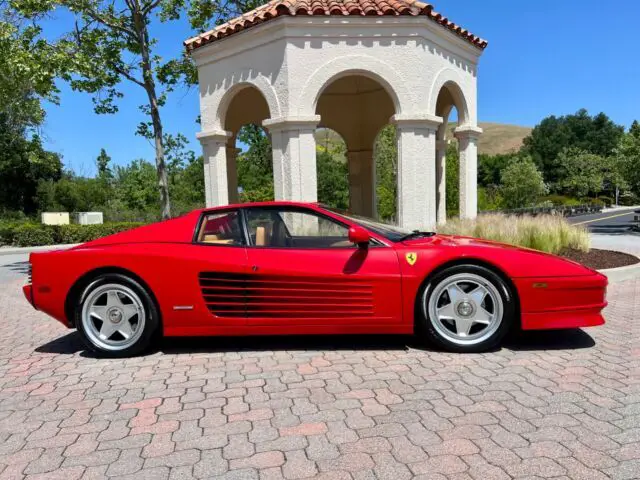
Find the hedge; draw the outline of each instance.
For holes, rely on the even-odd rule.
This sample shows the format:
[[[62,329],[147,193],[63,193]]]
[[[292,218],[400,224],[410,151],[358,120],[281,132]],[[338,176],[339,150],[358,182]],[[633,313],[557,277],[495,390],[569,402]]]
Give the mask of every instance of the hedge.
[[[79,225],[75,224],[65,225],[45,225],[33,223],[0,222],[0,244],[12,245],[20,247],[59,244],[81,243],[138,227],[144,223],[126,222],[110,223],[95,225]]]

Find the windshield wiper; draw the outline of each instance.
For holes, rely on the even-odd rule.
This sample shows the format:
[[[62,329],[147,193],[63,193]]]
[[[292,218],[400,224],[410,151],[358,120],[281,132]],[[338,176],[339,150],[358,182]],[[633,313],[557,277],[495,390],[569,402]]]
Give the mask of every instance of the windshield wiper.
[[[434,236],[437,233],[433,232],[427,232],[416,230],[415,230],[410,233],[405,235],[398,240],[401,241],[405,241],[410,239],[428,237]]]

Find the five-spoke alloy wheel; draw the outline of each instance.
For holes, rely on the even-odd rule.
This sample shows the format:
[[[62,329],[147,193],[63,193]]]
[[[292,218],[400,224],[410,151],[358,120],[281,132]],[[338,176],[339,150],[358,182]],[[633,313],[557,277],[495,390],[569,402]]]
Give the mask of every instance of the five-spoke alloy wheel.
[[[126,276],[118,274],[108,274],[99,277],[89,284],[82,295],[76,311],[76,325],[84,341],[91,350],[104,356],[119,357],[134,355],[144,350],[149,344],[158,325],[157,308],[145,289],[136,281]]]
[[[489,269],[474,265],[462,265],[449,268],[435,275],[426,285],[419,300],[421,304],[422,327],[428,338],[439,346],[451,351],[464,352],[477,352],[487,350],[497,345],[507,332],[515,315],[515,303],[511,290],[501,277]]]

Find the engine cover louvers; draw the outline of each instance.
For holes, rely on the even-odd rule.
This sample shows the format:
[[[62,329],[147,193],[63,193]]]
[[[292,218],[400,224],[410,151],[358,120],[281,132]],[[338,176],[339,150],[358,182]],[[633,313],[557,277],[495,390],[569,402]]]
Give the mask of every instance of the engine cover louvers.
[[[348,317],[370,317],[374,315],[372,285],[361,281],[328,279],[309,277],[297,277],[273,275],[201,272],[199,276],[199,282],[204,300],[210,312],[219,317],[268,318],[325,318]]]

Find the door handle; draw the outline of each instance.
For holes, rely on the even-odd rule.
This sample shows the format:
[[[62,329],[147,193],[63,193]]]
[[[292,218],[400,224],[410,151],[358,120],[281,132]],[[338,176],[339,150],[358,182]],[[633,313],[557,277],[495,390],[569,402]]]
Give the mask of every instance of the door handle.
[[[253,265],[252,267],[252,271],[255,272],[257,272],[259,268],[257,265]]]

